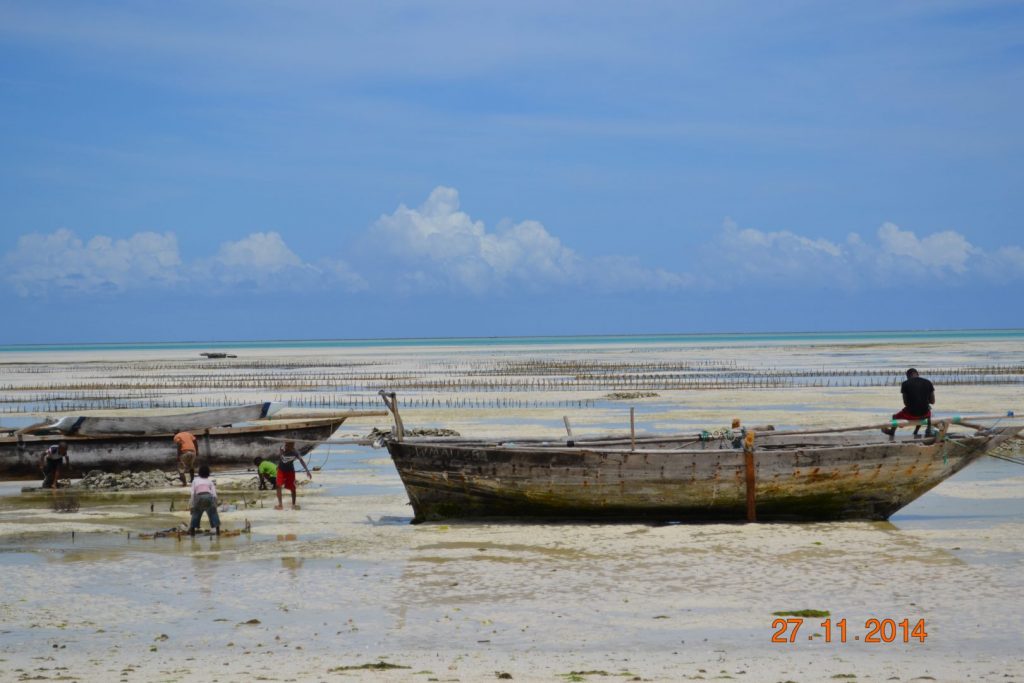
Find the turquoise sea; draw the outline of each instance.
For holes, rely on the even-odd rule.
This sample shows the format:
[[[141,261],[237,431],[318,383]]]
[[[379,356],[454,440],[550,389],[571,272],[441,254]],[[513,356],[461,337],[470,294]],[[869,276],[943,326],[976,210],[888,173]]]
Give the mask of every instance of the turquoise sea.
[[[290,340],[187,341],[183,342],[128,342],[0,345],[0,352],[47,352],[123,350],[219,350],[296,348],[305,349],[456,346],[463,347],[479,347],[521,345],[544,345],[549,346],[591,344],[688,344],[801,343],[918,343],[924,341],[993,340],[1024,340],[1024,329],[991,329],[987,330],[912,330],[890,331],[802,332],[666,334],[646,335],[611,335],[423,338]]]

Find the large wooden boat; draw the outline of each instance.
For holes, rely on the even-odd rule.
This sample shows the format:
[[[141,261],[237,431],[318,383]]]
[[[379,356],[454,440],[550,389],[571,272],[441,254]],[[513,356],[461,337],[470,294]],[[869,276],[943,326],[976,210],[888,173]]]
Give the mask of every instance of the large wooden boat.
[[[92,469],[115,471],[134,469],[175,469],[176,447],[172,439],[174,433],[134,435],[130,434],[82,435],[47,434],[10,432],[0,438],[0,477],[40,477],[39,460],[42,452],[51,445],[66,441],[72,473],[79,476]],[[295,440],[297,448],[302,455],[313,449],[317,443],[328,439],[347,417],[336,415],[322,418],[286,420],[239,426],[214,427],[196,432],[200,459],[214,467],[242,463],[250,464],[255,456],[271,456],[279,450],[284,440]]]
[[[396,434],[384,440],[406,489],[417,521],[457,518],[506,517],[556,519],[652,520],[698,522],[721,520],[792,521],[843,520],[884,520],[990,450],[1019,433],[1020,425],[973,429],[971,433],[952,433],[951,422],[937,423],[934,435],[923,438],[886,436],[877,429],[856,431],[741,431],[717,436],[690,435],[562,441],[401,438],[400,420],[396,420]]]

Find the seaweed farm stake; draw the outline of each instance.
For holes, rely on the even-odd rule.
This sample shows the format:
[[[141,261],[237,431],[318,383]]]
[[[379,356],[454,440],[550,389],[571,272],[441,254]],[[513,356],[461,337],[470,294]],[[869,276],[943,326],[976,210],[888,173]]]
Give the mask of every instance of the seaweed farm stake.
[[[746,490],[747,522],[756,522],[756,475],[754,455],[754,445],[755,431],[748,431],[744,438],[744,454],[746,481]],[[738,420],[734,420],[734,426],[738,426]]]

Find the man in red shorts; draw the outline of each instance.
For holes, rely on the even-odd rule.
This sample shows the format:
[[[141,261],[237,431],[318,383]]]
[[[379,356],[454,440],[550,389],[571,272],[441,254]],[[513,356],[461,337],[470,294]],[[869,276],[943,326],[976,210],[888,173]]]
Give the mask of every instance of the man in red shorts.
[[[276,478],[277,486],[276,490],[278,503],[275,509],[279,510],[283,509],[282,492],[283,487],[289,489],[291,493],[292,509],[300,509],[296,502],[295,461],[297,460],[302,466],[307,476],[311,480],[312,476],[304,460],[295,448],[294,442],[289,441],[285,443],[280,452]]]
[[[895,420],[927,420],[926,437],[932,436],[931,423],[931,407],[935,402],[935,396],[934,385],[927,379],[920,377],[917,369],[911,368],[906,371],[907,379],[901,385],[904,408],[891,416]],[[891,427],[881,430],[892,437],[896,429]],[[916,425],[914,433],[915,438],[919,435],[920,425]]]

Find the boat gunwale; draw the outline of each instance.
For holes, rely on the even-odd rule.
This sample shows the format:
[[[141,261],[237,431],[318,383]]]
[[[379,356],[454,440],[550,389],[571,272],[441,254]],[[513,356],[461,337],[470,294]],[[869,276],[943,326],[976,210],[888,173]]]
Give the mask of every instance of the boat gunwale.
[[[742,453],[742,447],[714,448],[662,448],[652,449],[621,447],[617,444],[604,446],[599,442],[576,441],[574,445],[570,446],[551,441],[519,442],[507,442],[476,440],[468,441],[455,438],[434,438],[414,437],[401,440],[389,438],[385,443],[425,447],[514,452],[535,451],[564,454],[591,452],[622,454],[711,453],[719,452]],[[776,444],[764,448],[763,452],[777,453],[802,450],[825,451],[843,450],[852,448],[906,446],[934,446],[944,443],[935,437],[917,439],[911,438],[893,441],[870,441],[835,444],[810,443]],[[948,434],[945,440],[955,442],[969,439],[992,438],[1014,428],[1010,427],[1002,427],[989,430],[985,433],[963,434]],[[678,437],[659,440],[663,442],[678,440]],[[785,433],[775,433],[781,437]]]

